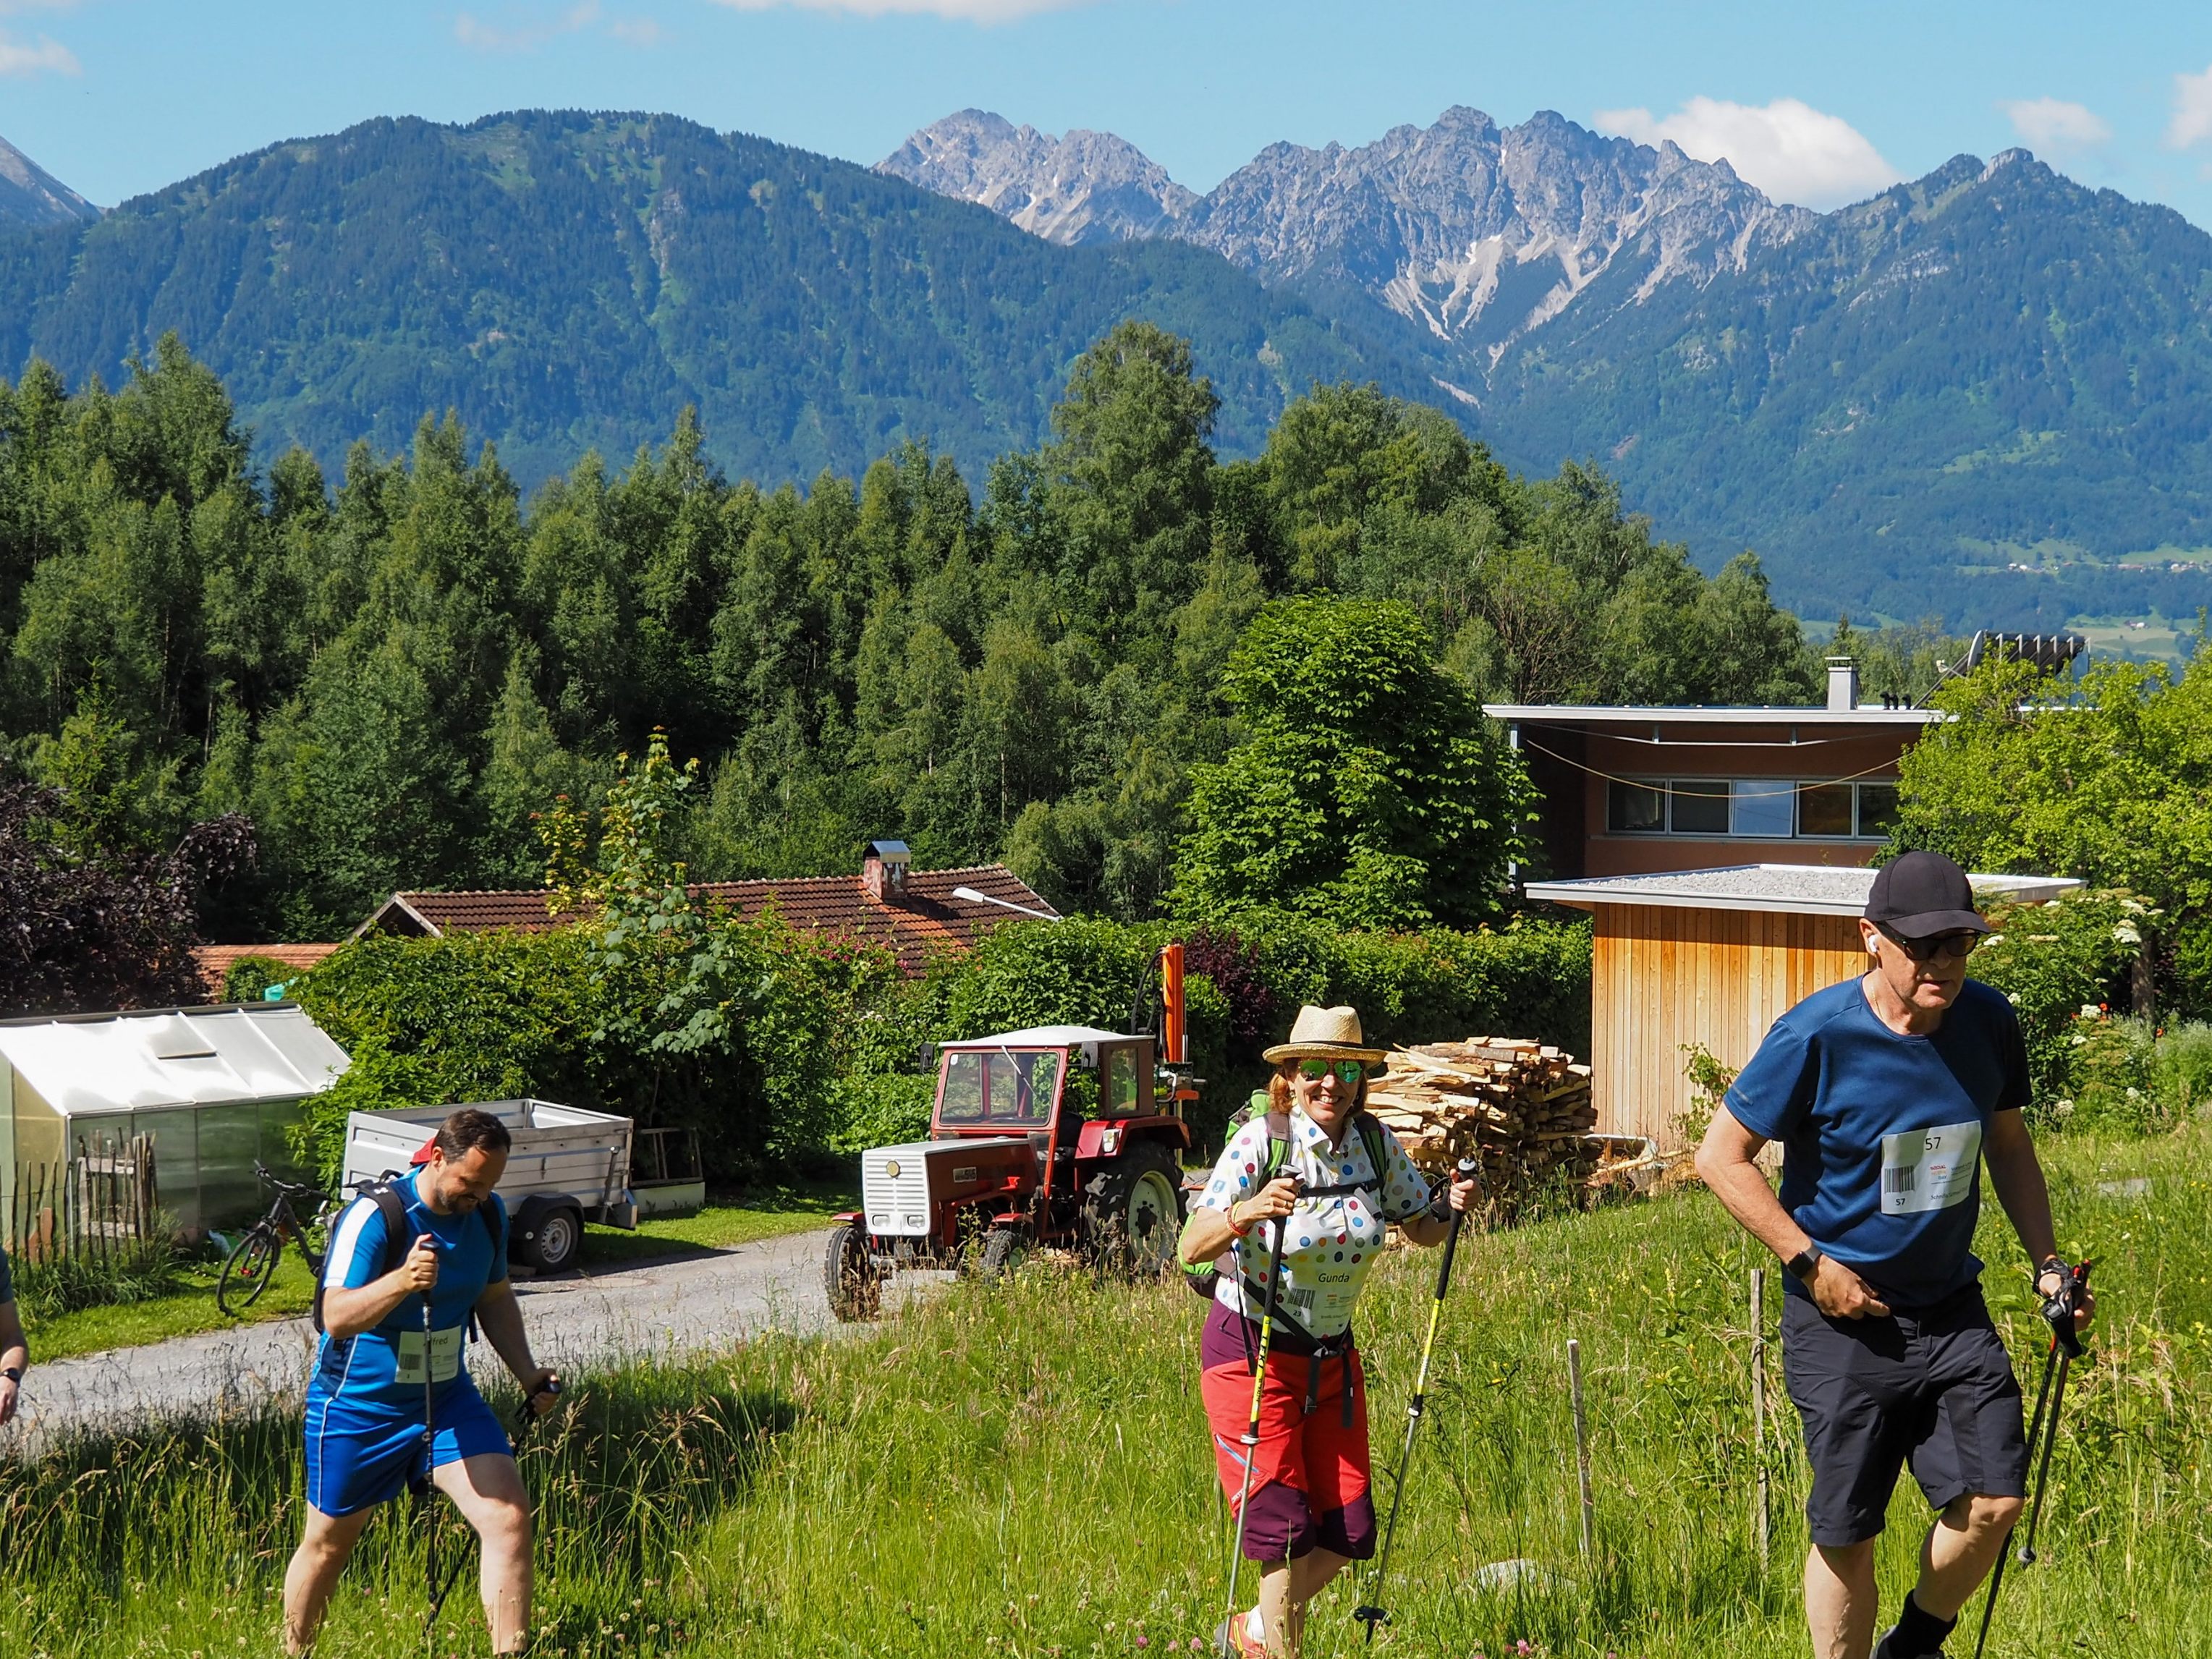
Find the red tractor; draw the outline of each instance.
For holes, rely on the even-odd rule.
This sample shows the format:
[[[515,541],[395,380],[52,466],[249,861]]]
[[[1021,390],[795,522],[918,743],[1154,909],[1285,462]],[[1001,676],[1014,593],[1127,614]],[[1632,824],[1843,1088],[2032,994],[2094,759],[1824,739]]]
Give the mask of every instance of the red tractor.
[[[900,1267],[947,1268],[994,1279],[1036,1247],[1060,1247],[1136,1277],[1158,1276],[1170,1267],[1182,1219],[1181,1157],[1192,1142],[1182,1110],[1196,1095],[1185,1066],[1181,945],[1169,945],[1159,961],[1164,1018],[1161,1037],[1078,1026],[1040,1026],[941,1045],[929,1139],[871,1150],[862,1157],[863,1210],[840,1216],[828,1242],[824,1267],[830,1306],[842,1321],[872,1319],[879,1310],[883,1283]]]

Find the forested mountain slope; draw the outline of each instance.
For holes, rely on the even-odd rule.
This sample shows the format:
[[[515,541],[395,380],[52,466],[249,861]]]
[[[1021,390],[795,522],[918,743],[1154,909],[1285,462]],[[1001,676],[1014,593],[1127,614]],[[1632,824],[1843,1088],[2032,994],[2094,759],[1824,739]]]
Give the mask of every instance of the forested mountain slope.
[[[1698,289],[1676,284],[1631,307],[1592,307],[1588,328],[1571,314],[1501,363],[1486,407],[1508,453],[1605,456],[1638,502],[1711,556],[1732,545],[1758,545],[1790,602],[1817,615],[1850,606],[1917,616],[1945,589],[1952,616],[2055,626],[2076,611],[2150,607],[2185,617],[2212,599],[2212,580],[2200,571],[2118,570],[2097,564],[2142,550],[2212,548],[2212,237],[2170,210],[2075,185],[2019,150],[1982,163],[1972,156],[1821,220],[1813,230]]]
[[[11,375],[37,355],[75,384],[96,373],[109,380],[170,330],[224,378],[264,458],[296,441],[332,464],[356,438],[397,451],[423,415],[454,408],[527,484],[568,467],[588,447],[620,458],[666,433],[682,405],[698,405],[710,453],[736,472],[772,480],[857,468],[902,440],[926,438],[977,471],[996,453],[1035,442],[1074,357],[1120,319],[1142,315],[1188,337],[1223,400],[1218,440],[1231,453],[1254,451],[1287,397],[1316,380],[1376,379],[1394,391],[1427,391],[1423,374],[1379,331],[1319,319],[1206,252],[1170,242],[1068,250],[1041,243],[993,216],[854,166],[668,117],[521,112],[457,128],[410,119],[370,121],[337,135],[275,145],[119,207],[94,225],[0,233],[0,362]]]

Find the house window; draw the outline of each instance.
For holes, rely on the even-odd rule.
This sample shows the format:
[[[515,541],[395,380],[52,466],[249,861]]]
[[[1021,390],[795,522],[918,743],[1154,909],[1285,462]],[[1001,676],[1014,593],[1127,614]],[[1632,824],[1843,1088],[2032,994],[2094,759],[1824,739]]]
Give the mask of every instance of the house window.
[[[1785,841],[1794,834],[1794,805],[1796,786],[1790,780],[1735,780],[1731,782],[1732,813],[1729,829],[1733,835]]]
[[[1613,834],[1740,837],[1778,842],[1796,838],[1881,839],[1887,836],[1897,813],[1897,786],[1891,782],[1836,782],[1740,778],[1733,779],[1612,780],[1608,781],[1607,829]]]
[[[1725,781],[1697,780],[1675,780],[1671,786],[1672,805],[1671,827],[1674,833],[1682,835],[1726,835],[1730,830],[1730,785]]]
[[[1896,822],[1898,808],[1898,788],[1893,783],[1862,783],[1857,786],[1857,833],[1861,838],[1887,836]]]
[[[1653,833],[1665,830],[1666,791],[1663,785],[1645,785],[1613,780],[1609,787],[1608,828],[1614,833]]]
[[[1854,834],[1855,786],[1845,783],[1814,785],[1801,789],[1797,795],[1797,835],[1815,837],[1849,837]]]

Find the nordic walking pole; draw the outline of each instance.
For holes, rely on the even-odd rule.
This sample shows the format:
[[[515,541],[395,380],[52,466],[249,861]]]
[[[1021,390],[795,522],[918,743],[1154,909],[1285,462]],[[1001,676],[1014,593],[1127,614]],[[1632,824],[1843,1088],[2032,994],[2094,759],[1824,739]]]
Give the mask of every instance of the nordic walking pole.
[[[423,1472],[419,1507],[425,1522],[425,1572],[429,1608],[422,1631],[426,1649],[430,1645],[432,1629],[444,1599],[436,1564],[436,1528],[434,1480],[434,1385],[432,1359],[433,1320],[432,1290],[422,1291],[422,1321],[423,1389],[425,1422],[422,1433]]]
[[[1765,1271],[1754,1268],[1751,1274],[1750,1309],[1753,1330],[1751,1347],[1751,1382],[1754,1431],[1755,1480],[1755,1532],[1762,1572],[1768,1569],[1770,1559],[1770,1524],[1769,1477],[1765,1455],[1766,1399],[1765,1395],[1764,1302]]]
[[[2058,1293],[2045,1304],[2042,1310],[2053,1332],[2027,1443],[2033,1456],[2040,1439],[2042,1447],[2033,1495],[2028,1532],[2019,1558],[2024,1568],[2036,1561],[2033,1543],[2067,1377],[2072,1359],[2083,1352],[2073,1319],[2077,1294],[2085,1285],[2092,1263],[2085,1261],[2068,1273]],[[2009,1557],[2012,1534],[2009,1531],[1993,1571],[1975,1649],[1975,1659],[1981,1659]],[[2047,1422],[2045,1413],[2046,1397],[2051,1404]]]
[[[443,1606],[465,1562],[465,1556],[458,1556],[441,1580],[436,1582],[425,1622],[426,1640],[440,1616]],[[537,1414],[531,1407],[531,1396],[526,1395],[518,1411],[516,1426],[509,1434],[511,1452],[519,1459],[523,1445],[537,1419]],[[547,1382],[544,1391],[556,1396],[561,1393],[561,1386],[556,1377]]]
[[[1228,1573],[1227,1607],[1223,1628],[1224,1659],[1232,1659],[1239,1650],[1231,1621],[1237,1618],[1237,1591],[1253,1474],[1259,1445],[1263,1390],[1273,1332],[1272,1328],[1290,1217],[1278,1218],[1263,1304],[1263,1314],[1247,1431],[1240,1443],[1244,1452],[1243,1470],[1232,1536]],[[1300,1178],[1289,1176],[1296,1186]]]
[[[1355,1607],[1354,1619],[1365,1626],[1365,1639],[1371,1643],[1376,1626],[1390,1618],[1380,1598],[1389,1570],[1395,1530],[1418,1425],[1422,1416],[1433,1346],[1449,1280],[1464,1211],[1453,1210],[1413,1390],[1409,1402],[1407,1421],[1394,1487],[1394,1493],[1376,1570],[1371,1582],[1374,1601]],[[1470,1180],[1480,1170],[1474,1159],[1462,1159],[1456,1167],[1459,1180]]]

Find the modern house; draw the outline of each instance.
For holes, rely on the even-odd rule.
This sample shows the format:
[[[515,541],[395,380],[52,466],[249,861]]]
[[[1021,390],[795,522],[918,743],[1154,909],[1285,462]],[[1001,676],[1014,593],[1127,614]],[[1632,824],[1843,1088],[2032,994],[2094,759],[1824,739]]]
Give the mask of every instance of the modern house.
[[[1681,1142],[1680,1119],[1693,1109],[1693,1090],[1685,1071],[1692,1048],[1701,1048],[1727,1067],[1741,1070],[1779,1014],[1813,992],[1864,972],[1867,959],[1857,926],[1874,879],[1872,868],[1764,863],[1728,867],[1529,883],[1528,896],[1593,911],[1592,1085],[1599,1132],[1648,1136],[1669,1151]],[[2081,884],[2071,879],[1977,874],[1969,878],[1983,901],[2043,902]]]
[[[919,977],[939,953],[969,950],[984,933],[1011,919],[1058,920],[1053,907],[1002,865],[919,872],[902,842],[872,842],[858,875],[696,884],[690,891],[750,918],[772,910],[792,927],[864,940],[892,950],[904,975]],[[576,918],[550,915],[547,890],[394,892],[353,934],[386,933],[422,937],[501,930],[539,932]]]
[[[1943,717],[1936,711],[1860,700],[1856,667],[1845,658],[1830,660],[1827,702],[1822,707],[1630,707],[1487,704],[1484,712],[1504,723],[1540,792],[1540,874],[1571,879],[1768,862],[1835,866],[1867,866],[1880,851],[1895,811],[1899,760],[1927,726]]]

